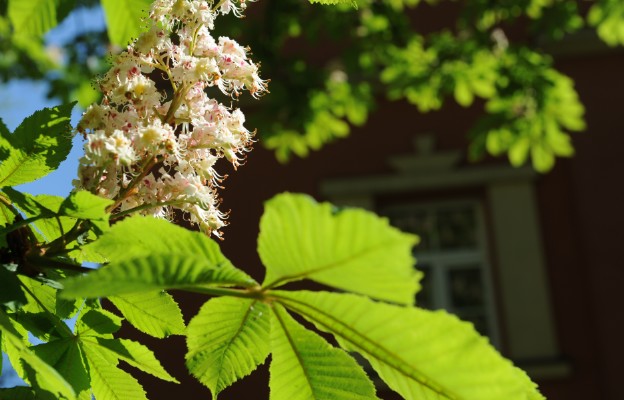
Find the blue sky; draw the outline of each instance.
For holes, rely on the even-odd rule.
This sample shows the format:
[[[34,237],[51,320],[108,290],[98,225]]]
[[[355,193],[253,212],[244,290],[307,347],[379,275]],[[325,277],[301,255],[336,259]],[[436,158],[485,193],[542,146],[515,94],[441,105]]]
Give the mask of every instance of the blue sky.
[[[21,122],[25,118],[41,108],[54,106],[59,104],[58,100],[46,98],[47,87],[45,83],[19,80],[0,85],[0,117],[8,128],[13,131]],[[78,135],[74,140],[74,145],[70,154],[57,170],[40,180],[17,187],[18,190],[34,194],[50,194],[62,196],[66,196],[72,189],[71,181],[76,177],[78,162],[82,152],[82,140]],[[103,12],[99,9],[81,9],[74,12],[60,25],[46,35],[46,43],[53,45],[59,45],[70,41],[77,32],[88,30],[102,30],[105,25]],[[5,354],[2,354],[3,358],[1,375],[4,381],[2,386],[10,387],[23,383],[11,368]],[[82,112],[77,106],[72,115],[72,127],[76,124]]]

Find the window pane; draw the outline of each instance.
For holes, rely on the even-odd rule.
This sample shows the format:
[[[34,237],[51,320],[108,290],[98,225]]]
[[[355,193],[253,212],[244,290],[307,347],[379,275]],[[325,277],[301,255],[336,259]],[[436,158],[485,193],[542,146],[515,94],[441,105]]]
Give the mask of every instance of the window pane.
[[[447,272],[450,291],[451,304],[453,308],[472,307],[483,307],[485,303],[484,298],[484,290],[481,273],[479,266],[459,269],[451,269]]]
[[[440,248],[444,250],[474,248],[477,246],[476,231],[476,220],[473,207],[456,207],[454,208],[441,209],[437,211],[437,218],[438,232],[440,244]]]

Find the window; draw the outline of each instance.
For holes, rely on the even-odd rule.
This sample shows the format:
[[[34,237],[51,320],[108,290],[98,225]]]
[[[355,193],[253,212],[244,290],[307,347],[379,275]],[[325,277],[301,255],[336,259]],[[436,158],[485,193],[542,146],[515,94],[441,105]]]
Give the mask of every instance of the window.
[[[328,179],[321,183],[321,192],[335,204],[362,207],[385,214],[401,229],[420,234],[423,242],[414,250],[420,267],[429,272],[425,279],[423,293],[416,299],[423,305],[433,308],[445,308],[474,323],[478,330],[490,336],[492,342],[533,377],[552,378],[567,376],[571,367],[560,358],[552,310],[550,306],[547,273],[542,246],[534,184],[537,175],[530,167],[516,168],[496,165],[458,166],[461,155],[459,151],[435,152],[433,136],[419,134],[415,139],[415,152],[388,156],[388,162],[396,171],[388,174]],[[448,193],[452,202],[429,203],[409,202],[413,199],[429,198],[438,193]],[[485,242],[483,202],[486,204],[490,243]],[[476,191],[483,193],[477,200],[466,199],[466,193]],[[375,208],[381,198],[396,199],[393,203],[383,203],[381,208]],[[496,281],[492,279],[491,263],[496,263]],[[492,287],[496,288],[496,311],[494,307]]]
[[[417,260],[417,268],[425,274],[421,283],[422,289],[417,296],[417,304],[421,307],[429,309],[445,309],[472,323],[479,332],[489,337],[493,344],[499,344],[499,337],[491,278],[490,265],[487,259],[487,246],[481,204],[477,201],[470,200],[422,204],[392,204],[381,208],[380,214],[387,216],[391,224],[404,231],[417,234],[421,238],[419,245],[415,247],[414,254]]]

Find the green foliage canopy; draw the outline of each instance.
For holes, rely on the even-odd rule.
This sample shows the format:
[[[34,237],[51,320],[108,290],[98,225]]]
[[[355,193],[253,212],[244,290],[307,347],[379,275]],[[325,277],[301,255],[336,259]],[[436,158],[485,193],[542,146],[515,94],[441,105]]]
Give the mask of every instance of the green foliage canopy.
[[[620,0],[597,0],[589,6],[579,7],[576,1],[526,0],[499,2],[472,1],[456,7],[460,18],[448,21],[448,28],[432,32],[420,32],[409,17],[422,11],[424,2],[433,7],[442,1],[397,0],[315,1],[329,6],[310,5],[297,0],[285,0],[278,3],[266,3],[243,27],[231,26],[223,29],[246,37],[257,55],[263,60],[263,74],[272,78],[271,95],[264,103],[262,111],[251,117],[252,124],[258,128],[264,146],[274,150],[278,159],[286,161],[293,155],[304,156],[334,140],[348,135],[353,126],[363,126],[378,99],[384,95],[394,100],[405,99],[423,113],[439,110],[449,98],[466,107],[484,103],[483,116],[469,131],[471,138],[469,157],[476,160],[486,152],[495,155],[507,154],[512,165],[522,165],[530,158],[537,171],[548,171],[554,164],[556,156],[567,157],[574,153],[569,133],[584,130],[583,108],[571,80],[553,68],[553,59],[535,44],[537,36],[555,42],[587,25],[595,28],[599,37],[611,46],[624,45],[624,6]],[[9,56],[0,68],[4,79],[17,76],[51,80],[51,94],[65,99],[78,98],[83,106],[95,99],[88,82],[104,65],[91,62],[94,56],[102,58],[106,51],[104,36],[91,33],[78,35],[76,39],[87,51],[75,52],[75,42],[65,47],[69,61],[61,67],[45,53],[41,35],[64,18],[75,3],[69,0],[39,0],[35,2],[9,1],[0,16],[0,34]],[[110,43],[123,46],[141,30],[140,19],[150,1],[102,0]],[[524,30],[524,38],[513,42],[504,34],[508,27]],[[324,55],[314,48],[322,41],[332,41],[336,46]],[[64,71],[60,76],[48,72],[59,68]]]

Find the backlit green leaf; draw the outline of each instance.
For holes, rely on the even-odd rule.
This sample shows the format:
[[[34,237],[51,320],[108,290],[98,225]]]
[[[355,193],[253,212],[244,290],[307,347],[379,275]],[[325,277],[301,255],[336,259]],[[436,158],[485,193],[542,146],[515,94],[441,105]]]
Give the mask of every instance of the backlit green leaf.
[[[531,145],[529,137],[523,136],[516,140],[509,150],[508,155],[510,162],[513,166],[518,167],[522,165],[526,160],[529,154],[530,146]]]
[[[19,377],[23,379],[26,375],[20,358],[19,350],[8,342],[6,334],[2,339],[1,347],[1,351],[6,354],[10,363]],[[13,319],[9,319],[10,324],[11,323],[17,338],[21,339],[25,346],[30,346],[28,330],[16,321]],[[0,328],[0,334],[2,331]]]
[[[27,291],[28,304],[22,310],[33,313],[43,313],[47,311],[54,311],[56,307],[56,289],[42,283],[32,278],[20,274],[19,278],[24,286],[36,297],[36,301]]]
[[[82,398],[90,398],[90,381],[88,371],[78,342],[72,337],[41,344],[32,348],[36,355],[55,368],[67,382],[71,384],[76,393]]]
[[[255,281],[242,271],[237,269],[223,256],[217,244],[203,234],[189,231],[165,221],[147,217],[136,216],[118,223],[88,248],[102,254],[111,260],[111,264],[86,275],[65,280],[63,297],[98,297],[167,289],[199,289],[209,287],[235,285],[251,287],[256,285]]]
[[[43,218],[34,222],[37,231],[43,235],[44,240],[50,242],[59,237],[64,233],[68,232],[77,224],[77,218],[70,217],[62,215],[56,216],[59,212],[60,208],[64,204],[65,208],[64,212],[78,214],[100,218],[97,222],[102,230],[106,230],[108,214],[102,217],[103,203],[110,204],[108,200],[100,198],[92,203],[87,200],[83,205],[91,204],[95,207],[92,209],[87,209],[79,204],[74,205],[74,200],[69,200],[59,196],[45,195],[31,196],[36,202],[47,209],[51,210],[56,215],[52,218]],[[106,261],[106,259],[96,252],[88,249],[84,246],[77,246],[77,241],[68,244],[67,248],[80,247],[75,250],[68,253],[69,257],[75,260],[79,263],[86,262],[92,262],[96,263]],[[95,238],[94,232],[89,232],[87,239],[92,240]],[[27,213],[29,217],[35,216]]]
[[[361,353],[390,387],[409,400],[449,399],[510,400],[544,399],[524,372],[514,367],[511,362],[505,359],[482,337],[477,334],[472,325],[442,311],[434,312],[416,308],[408,308],[375,302],[362,296],[321,292],[273,292],[274,296],[289,309],[301,315],[323,330],[333,333],[341,345],[348,350]]]
[[[8,246],[8,244],[6,240],[7,230],[4,228],[13,223],[18,212],[18,211],[11,208],[7,206],[0,200],[0,248],[4,248]],[[0,191],[0,196],[5,197],[1,192]]]
[[[355,0],[309,0],[309,2],[313,4],[317,3],[325,5],[337,5],[344,4],[353,6],[354,8],[358,8],[358,2]]]
[[[109,215],[105,208],[113,204],[113,201],[93,194],[86,191],[78,191],[72,193],[68,198],[64,200],[59,209],[59,214],[79,219],[98,220],[108,220]]]
[[[185,326],[182,314],[176,302],[167,292],[158,291],[152,292],[143,292],[109,297],[109,299],[121,312],[128,322],[130,322],[134,327],[143,332],[154,337],[163,338],[172,335],[180,335],[184,333]]]
[[[321,337],[313,332],[308,330],[295,321],[280,305],[276,304],[272,307],[271,332],[271,345],[272,359],[270,367],[270,400],[300,400],[317,399],[350,400],[377,399],[374,386],[361,367],[357,364],[355,360],[342,350],[332,346]]]
[[[150,0],[102,0],[102,6],[104,10],[108,29],[108,34],[110,41],[114,44],[124,47],[132,40],[137,38],[143,29],[143,19],[147,17],[152,1]]]
[[[542,143],[537,143],[531,148],[531,152],[532,162],[535,169],[540,172],[546,172],[550,170],[554,165],[555,161],[555,157],[552,151],[548,148]]]
[[[45,108],[26,118],[8,139],[9,147],[2,146],[1,151],[8,153],[0,165],[0,187],[13,186],[33,181],[41,178],[57,168],[62,161],[67,157],[72,145],[69,121],[74,103],[50,108]]]
[[[267,271],[263,287],[276,287],[290,281],[308,279],[341,289],[365,294],[375,298],[406,304],[413,304],[418,285],[419,276],[413,267],[412,246],[418,241],[415,236],[403,233],[389,225],[388,220],[362,210],[352,209],[337,211],[329,203],[317,203],[306,195],[281,194],[268,201],[260,225],[260,235],[258,239],[258,251]]]
[[[197,255],[205,258],[212,264],[222,264],[228,268],[233,266],[221,252],[217,243],[210,239],[205,235],[182,228],[164,220],[150,217],[134,216],[115,224],[111,229],[96,242],[88,246],[107,257],[109,261],[114,262],[142,257],[153,254],[172,254]],[[127,245],[132,242],[132,246]]]
[[[84,346],[85,357],[88,362],[91,381],[92,391],[97,400],[147,400],[144,390],[137,380],[127,373],[116,367],[115,363],[111,363],[111,359],[105,355],[97,348],[90,346]]]
[[[79,316],[76,326],[76,332],[80,337],[89,336],[112,338],[111,334],[116,332],[121,326],[121,318],[107,311],[99,309],[100,310],[92,309]]]
[[[602,0],[596,2],[591,8],[587,17],[589,23],[597,28],[598,36],[606,43],[611,46],[624,45],[624,30],[623,26],[624,18],[624,4],[619,0]]]
[[[0,264],[0,304],[8,307],[14,310],[27,303],[26,297],[20,286],[20,282],[15,273],[11,271],[9,271]]]
[[[3,192],[13,205],[21,211],[25,213],[27,217],[38,215],[54,216],[55,215],[54,211],[39,203],[35,197],[27,193],[20,192],[10,187],[5,187]]]
[[[10,135],[10,131],[9,130],[2,119],[1,117],[0,119],[0,138],[8,139]]]
[[[67,279],[61,283],[66,287],[61,296],[68,298],[86,297],[90,298],[112,296],[149,291],[154,291],[168,289],[181,289],[201,291],[202,288],[234,285],[232,284],[249,285],[250,281],[246,279],[241,279],[241,271],[221,265],[213,265],[204,258],[200,258],[195,255],[173,255],[154,255],[115,263],[97,270],[86,275]]]
[[[0,227],[4,227],[14,222],[17,211],[13,210],[5,205],[3,202],[0,202]],[[5,196],[0,193],[0,196],[6,197]]]
[[[454,96],[458,104],[462,106],[466,107],[471,105],[474,99],[474,95],[470,88],[469,83],[464,79],[458,79],[455,83]]]
[[[24,34],[34,36],[41,36],[57,25],[57,0],[32,0],[26,1],[12,0],[8,2],[8,14],[17,35]]]
[[[30,202],[35,203],[39,207],[30,209],[19,208],[25,213],[27,217],[33,217],[40,214],[39,208],[40,209],[46,210],[45,213],[54,217],[45,218],[35,221],[34,225],[47,241],[52,241],[61,235],[61,229],[59,226],[59,221],[55,217],[64,198],[59,196],[45,195],[40,195],[32,196],[24,193],[23,195],[28,196]],[[66,217],[60,217],[59,219],[63,228],[63,232],[68,232],[74,225],[77,219]]]
[[[55,317],[53,314],[41,313],[31,313],[21,310],[16,313],[11,314],[11,318],[17,323],[27,330],[32,335],[41,340],[45,341],[56,340],[62,338],[66,338],[68,335],[68,330],[63,329],[60,324],[64,324],[60,319]]]
[[[0,399],[21,400],[41,400],[37,399],[37,395],[33,389],[29,387],[17,386],[18,387],[6,388],[0,388]]]
[[[60,399],[75,399],[76,395],[70,384],[53,368],[36,355],[21,338],[19,334],[12,325],[9,319],[4,312],[0,309],[0,332],[2,332],[3,342],[4,346],[12,348],[10,351],[17,354],[22,363],[31,384],[34,388],[48,392]]]
[[[211,390],[214,399],[223,390],[239,379],[250,374],[265,360],[269,353],[270,312],[267,305],[258,301],[228,297],[222,297],[208,300],[189,324],[187,332],[187,340],[188,352],[186,356],[186,365],[191,373]]]
[[[178,381],[174,378],[165,370],[149,348],[137,342],[126,339],[114,339],[98,337],[82,338],[83,346],[90,349],[97,348],[97,351],[108,358],[109,357],[124,361],[133,366],[160,379],[178,383]]]
[[[58,317],[62,319],[70,318],[76,310],[76,302],[58,298],[59,291],[56,289],[35,279],[20,275],[19,278],[24,286],[37,297],[37,302],[29,293],[27,294],[28,304],[23,307],[23,311],[34,313],[45,313],[48,311],[54,314]]]

